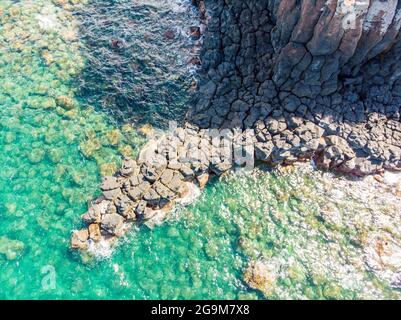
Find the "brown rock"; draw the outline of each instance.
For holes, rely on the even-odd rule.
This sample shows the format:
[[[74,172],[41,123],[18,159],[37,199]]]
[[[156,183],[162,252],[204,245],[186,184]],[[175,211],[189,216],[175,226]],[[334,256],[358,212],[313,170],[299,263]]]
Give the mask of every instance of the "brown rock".
[[[94,224],[90,224],[88,228],[89,233],[89,237],[96,242],[100,241],[101,239],[100,225],[95,223]]]
[[[197,176],[197,180],[200,188],[203,189],[209,180],[209,175],[210,174],[206,173],[201,174],[203,175]]]
[[[87,229],[81,229],[83,230],[78,230],[73,232],[71,239],[71,248],[76,249],[84,250],[88,248],[88,244],[87,241],[89,237],[89,233]]]
[[[194,65],[199,65],[197,66],[201,65],[201,61],[200,58],[196,57],[193,57],[189,59],[188,63]]]
[[[179,198],[180,197],[182,198],[186,196],[190,193],[190,191],[186,183],[182,183],[178,189]]]

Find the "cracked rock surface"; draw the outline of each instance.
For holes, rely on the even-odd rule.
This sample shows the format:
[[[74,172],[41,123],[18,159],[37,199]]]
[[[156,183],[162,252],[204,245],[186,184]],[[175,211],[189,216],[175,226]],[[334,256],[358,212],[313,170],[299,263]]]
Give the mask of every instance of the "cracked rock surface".
[[[367,1],[365,6],[348,1],[237,1],[226,1],[205,1],[209,28],[205,31],[199,90],[188,116],[188,122],[201,128],[234,129],[251,129],[255,131],[256,158],[276,162],[317,154],[323,168],[340,170],[349,173],[364,175],[383,169],[401,169],[400,152],[401,65],[398,58],[401,52],[400,32],[401,20],[401,1]],[[348,24],[350,17],[347,13],[355,13],[355,19]],[[325,138],[336,135],[337,139]]]

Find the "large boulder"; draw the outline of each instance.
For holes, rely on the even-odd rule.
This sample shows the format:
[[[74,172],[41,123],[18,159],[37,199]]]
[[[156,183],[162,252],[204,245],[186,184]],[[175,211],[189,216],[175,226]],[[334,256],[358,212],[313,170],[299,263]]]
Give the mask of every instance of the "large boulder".
[[[88,249],[88,245],[89,233],[87,229],[81,229],[83,230],[78,230],[74,231],[72,236],[71,239],[71,248],[76,249],[84,250]]]
[[[124,231],[124,218],[120,215],[116,213],[112,213],[114,214],[106,214],[103,218],[101,224],[101,228],[108,233],[112,235],[121,236],[123,235]]]

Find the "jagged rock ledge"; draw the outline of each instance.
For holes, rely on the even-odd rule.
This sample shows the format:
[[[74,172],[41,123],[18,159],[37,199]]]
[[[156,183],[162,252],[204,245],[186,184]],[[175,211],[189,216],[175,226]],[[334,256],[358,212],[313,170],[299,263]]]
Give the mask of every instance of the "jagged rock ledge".
[[[274,165],[313,158],[320,168],[356,175],[380,174],[385,170],[401,170],[401,63],[399,59],[401,52],[400,30],[401,24],[401,1],[393,0],[388,1],[374,0],[367,3],[337,0],[323,1],[261,0],[193,0],[200,8],[205,28],[201,27],[203,45],[198,89],[184,125],[147,144],[136,161],[125,159],[123,166],[115,176],[106,178],[102,184],[103,196],[95,201],[83,218],[88,227],[73,233],[71,244],[73,248],[86,249],[95,243],[104,241],[111,242],[122,236],[132,223],[154,224],[161,221],[176,200],[186,196],[192,184],[203,187],[212,175],[221,175],[236,165],[250,167],[258,160]]]

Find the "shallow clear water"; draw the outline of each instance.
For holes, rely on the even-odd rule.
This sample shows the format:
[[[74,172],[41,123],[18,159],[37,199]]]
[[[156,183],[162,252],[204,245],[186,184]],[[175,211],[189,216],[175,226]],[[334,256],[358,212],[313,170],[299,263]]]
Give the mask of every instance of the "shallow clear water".
[[[136,131],[137,122],[132,126],[123,123],[111,98],[124,100],[125,107],[132,105],[132,118],[136,121],[153,118],[157,124],[172,117],[171,112],[185,112],[186,95],[192,74],[181,59],[170,58],[188,55],[188,40],[182,36],[173,39],[158,37],[149,46],[143,37],[149,24],[149,30],[175,29],[198,23],[188,0],[175,0],[168,3],[183,14],[167,10],[164,1],[134,1],[139,14],[123,12],[126,19],[144,19],[137,33],[117,34],[133,47],[128,56],[155,55],[157,63],[129,72],[127,85],[152,86],[146,93],[151,99],[145,99],[107,81],[109,77],[117,76],[126,65],[111,63],[106,41],[88,44],[97,35],[101,35],[102,28],[84,34],[81,20],[89,12],[97,12],[104,21],[109,13],[112,22],[129,1],[116,1],[113,9],[104,6],[107,1],[41,1],[0,1],[0,294],[0,298],[101,299],[160,299],[316,298],[400,298],[400,292],[392,288],[387,281],[369,270],[364,261],[364,249],[372,232],[383,232],[384,226],[365,218],[374,212],[381,213],[387,218],[385,228],[396,239],[400,239],[401,231],[397,225],[399,202],[373,199],[369,208],[364,197],[345,193],[339,201],[336,196],[348,181],[301,168],[287,173],[258,170],[251,174],[234,174],[211,183],[196,202],[187,208],[177,208],[169,222],[152,230],[142,227],[129,233],[109,258],[97,259],[78,256],[68,250],[71,230],[79,227],[88,202],[97,195],[100,177],[115,171],[122,154],[135,155],[146,139]],[[249,261],[261,258],[269,262],[275,281],[268,293],[262,294],[249,288],[243,280],[243,273]],[[93,50],[106,50],[97,66],[100,70],[93,70]],[[55,287],[46,286],[48,271],[55,271]],[[165,17],[161,24],[152,26],[159,13]],[[167,109],[171,102],[164,97],[174,92],[172,110]],[[181,77],[187,80],[180,83],[166,75]],[[169,62],[160,71],[156,64]],[[363,190],[364,183],[352,185]],[[118,29],[123,20],[112,27]],[[391,197],[384,192],[383,199]],[[101,68],[112,68],[106,72]]]

